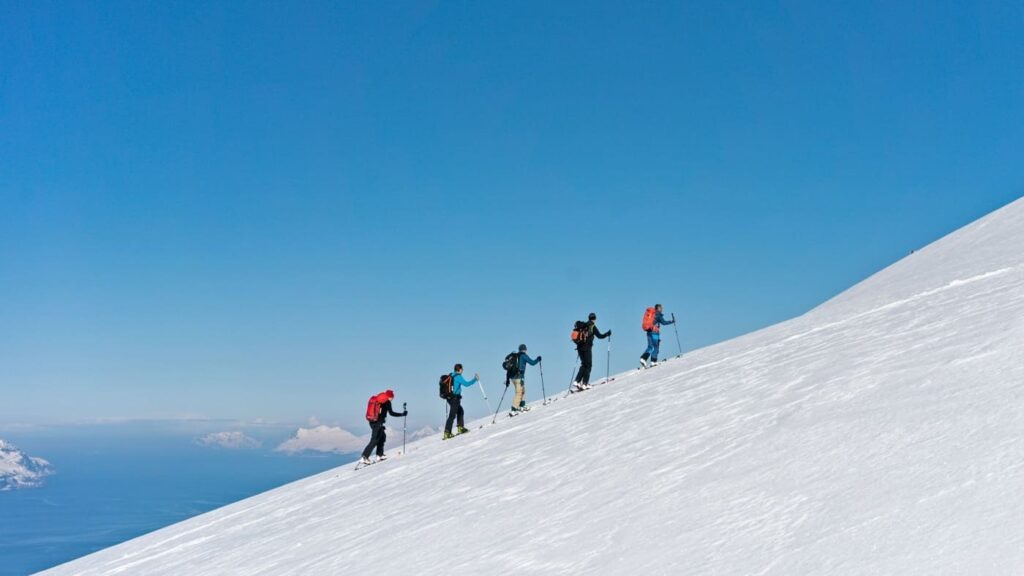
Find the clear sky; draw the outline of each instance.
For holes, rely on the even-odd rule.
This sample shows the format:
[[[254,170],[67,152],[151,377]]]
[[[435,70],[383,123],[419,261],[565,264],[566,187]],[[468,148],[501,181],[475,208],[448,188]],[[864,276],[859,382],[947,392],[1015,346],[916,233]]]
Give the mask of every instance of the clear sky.
[[[545,358],[547,392],[566,388],[575,356],[567,336],[573,321],[595,310],[600,328],[614,330],[612,370],[632,368],[645,345],[639,326],[644,307],[659,301],[678,316],[684,350],[721,341],[802,313],[908,253],[1024,194],[1024,6],[1019,2],[706,2],[245,2],[0,2],[0,422],[53,422],[112,417],[156,418],[188,416],[303,421],[309,416],[360,428],[367,396],[389,386],[411,407],[410,422],[440,424],[436,377],[458,360],[484,375],[493,404],[500,394],[502,356],[522,342]],[[470,390],[469,412],[483,414],[482,400]],[[536,399],[540,382],[531,368],[528,395]],[[600,345],[595,373],[605,373],[605,346]],[[677,347],[670,330],[663,349]]]

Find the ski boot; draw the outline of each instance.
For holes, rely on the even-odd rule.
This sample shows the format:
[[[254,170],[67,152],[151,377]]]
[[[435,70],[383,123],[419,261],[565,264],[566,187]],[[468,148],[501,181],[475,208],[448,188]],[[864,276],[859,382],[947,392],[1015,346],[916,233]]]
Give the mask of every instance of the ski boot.
[[[460,426],[457,429],[457,434],[464,434],[469,432],[470,430],[464,427]]]
[[[443,434],[443,440],[447,440],[453,438],[454,436],[451,432],[445,431]]]

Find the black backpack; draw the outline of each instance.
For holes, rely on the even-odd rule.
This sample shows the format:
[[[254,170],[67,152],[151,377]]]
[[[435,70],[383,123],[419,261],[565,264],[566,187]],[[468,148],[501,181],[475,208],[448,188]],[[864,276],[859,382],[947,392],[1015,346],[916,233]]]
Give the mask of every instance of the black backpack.
[[[510,379],[518,375],[519,363],[519,352],[513,352],[506,356],[501,367],[506,371],[506,380]]]
[[[439,386],[439,394],[442,399],[449,399],[453,397],[453,378],[451,374],[447,373],[440,377]]]
[[[574,328],[571,334],[571,338],[574,343],[578,344],[582,344],[586,343],[590,335],[589,323],[581,321],[575,321]]]

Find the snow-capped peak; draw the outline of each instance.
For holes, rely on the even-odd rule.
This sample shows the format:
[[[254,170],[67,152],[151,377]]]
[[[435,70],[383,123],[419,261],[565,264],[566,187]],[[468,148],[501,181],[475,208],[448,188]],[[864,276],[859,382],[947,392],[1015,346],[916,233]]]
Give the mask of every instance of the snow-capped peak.
[[[0,492],[14,489],[36,487],[42,485],[42,478],[54,473],[52,466],[49,462],[41,458],[28,456],[11,443],[0,439]]]

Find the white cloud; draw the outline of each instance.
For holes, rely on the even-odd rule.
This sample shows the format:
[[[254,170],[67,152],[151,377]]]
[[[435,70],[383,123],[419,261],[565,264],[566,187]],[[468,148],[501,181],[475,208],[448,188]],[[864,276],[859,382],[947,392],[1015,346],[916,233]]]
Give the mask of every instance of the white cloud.
[[[252,449],[259,448],[263,443],[238,431],[230,431],[228,432],[220,432],[207,434],[196,439],[196,444],[209,447],[217,447],[229,449]]]
[[[359,437],[339,427],[332,427],[324,425],[320,425],[312,428],[299,428],[292,437],[278,446],[275,451],[293,454],[305,451],[311,451],[341,453],[349,453],[361,451],[368,441],[367,437]]]

